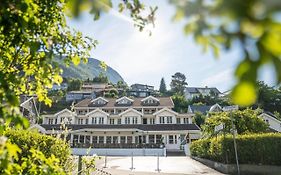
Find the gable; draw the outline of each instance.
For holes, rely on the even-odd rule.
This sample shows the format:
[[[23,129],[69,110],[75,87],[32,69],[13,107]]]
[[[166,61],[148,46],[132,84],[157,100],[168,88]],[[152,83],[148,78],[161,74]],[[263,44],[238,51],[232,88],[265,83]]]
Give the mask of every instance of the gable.
[[[74,116],[75,114],[69,110],[67,109],[65,109],[53,115],[56,116]]]
[[[142,114],[142,113],[132,108],[130,108],[125,111],[119,114],[121,116],[125,116],[123,115],[128,116],[137,116],[135,115],[141,116]]]
[[[151,96],[149,96],[141,100],[143,106],[144,105],[159,105],[160,103],[159,104],[159,99],[156,99],[158,98]]]
[[[153,115],[159,116],[159,115],[163,116],[170,115],[178,115],[178,113],[172,110],[167,108],[164,108],[154,113]]]
[[[108,100],[106,100],[106,99],[102,97],[98,97],[98,98],[92,100],[91,102],[93,105],[97,105],[101,106],[106,104],[107,102],[108,104]]]
[[[129,98],[124,96],[125,97],[122,97],[116,100],[116,104],[121,105],[131,105],[132,104],[134,100],[133,100]]]
[[[86,114],[86,116],[109,116],[109,114],[99,109],[95,109],[97,110],[94,110]]]

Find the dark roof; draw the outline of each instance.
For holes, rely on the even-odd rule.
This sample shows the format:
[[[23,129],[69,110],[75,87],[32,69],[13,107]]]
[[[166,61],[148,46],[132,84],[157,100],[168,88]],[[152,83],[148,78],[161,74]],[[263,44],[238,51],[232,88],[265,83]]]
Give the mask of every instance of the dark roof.
[[[212,106],[202,105],[190,105],[190,107],[193,113],[197,112],[201,112],[202,114],[206,114],[210,109]]]
[[[162,124],[146,125],[142,124],[132,125],[123,125],[125,124],[119,125],[95,125],[79,125],[76,124],[72,125],[66,125],[68,129],[76,130],[83,129],[137,129],[145,131],[160,131],[179,130],[200,130],[200,129],[197,125],[193,124]],[[44,125],[40,125],[47,130],[60,130],[61,124],[51,125],[42,124]]]
[[[190,93],[199,93],[197,89],[198,88],[192,87],[187,87],[186,90],[187,91]]]
[[[221,92],[215,87],[210,87],[212,88],[206,87],[187,87],[186,90],[187,91],[190,93],[199,93],[198,89],[199,91],[199,89],[202,90],[208,90],[206,89],[213,91],[214,93],[221,94]]]
[[[160,100],[159,101],[158,107],[159,106],[173,107],[174,105],[172,99],[169,97],[155,97]],[[75,107],[88,107],[92,105],[91,100],[94,100],[92,99],[84,99],[76,104]],[[140,101],[145,98],[129,98],[135,101],[131,104],[127,106],[138,107],[146,106]],[[116,107],[116,98],[103,98],[107,100],[109,102],[104,105],[99,107]]]

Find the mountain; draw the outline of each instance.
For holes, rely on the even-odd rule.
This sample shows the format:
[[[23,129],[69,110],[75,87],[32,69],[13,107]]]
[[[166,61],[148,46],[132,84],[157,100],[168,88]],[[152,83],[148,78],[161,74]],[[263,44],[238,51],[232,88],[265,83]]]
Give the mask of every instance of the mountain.
[[[66,78],[77,78],[85,80],[89,78],[90,79],[92,79],[100,74],[104,70],[98,65],[100,65],[100,61],[96,59],[92,58],[88,58],[88,63],[86,64],[81,61],[81,63],[77,66],[76,66],[72,64],[68,67],[66,67],[62,60],[58,59],[55,59],[55,61],[59,63],[59,65],[63,70],[63,74],[62,76]],[[107,66],[106,74],[110,82],[111,82],[115,84],[119,81],[123,81],[124,83],[124,80],[119,73],[109,66]]]

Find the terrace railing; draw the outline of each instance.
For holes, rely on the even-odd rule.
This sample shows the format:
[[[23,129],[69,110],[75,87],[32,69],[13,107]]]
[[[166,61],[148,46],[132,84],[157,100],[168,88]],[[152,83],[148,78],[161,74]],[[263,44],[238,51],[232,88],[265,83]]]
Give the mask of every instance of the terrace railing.
[[[126,143],[74,143],[70,146],[73,148],[90,148],[88,147],[95,148],[122,148],[129,149],[127,148],[132,149],[139,148],[163,148],[163,145],[161,144],[153,144],[155,143],[144,144]]]

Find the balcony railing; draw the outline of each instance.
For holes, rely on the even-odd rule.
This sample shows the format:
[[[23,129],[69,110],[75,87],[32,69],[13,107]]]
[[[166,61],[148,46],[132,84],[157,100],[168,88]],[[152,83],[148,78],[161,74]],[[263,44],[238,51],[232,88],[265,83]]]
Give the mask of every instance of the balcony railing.
[[[152,143],[146,144],[126,143],[109,143],[111,144],[105,143],[74,143],[70,146],[73,148],[90,148],[88,147],[95,148],[132,148],[130,149],[139,148],[162,148],[165,146],[162,144],[156,144]]]

